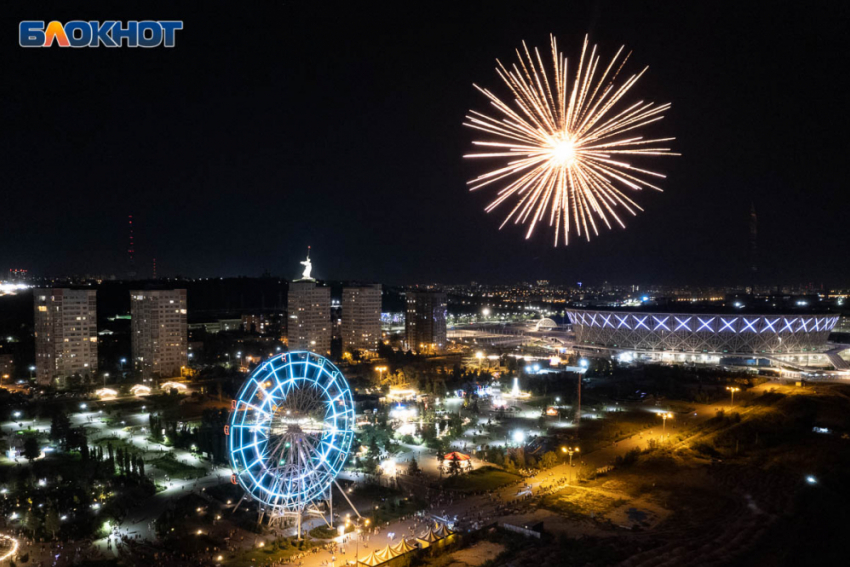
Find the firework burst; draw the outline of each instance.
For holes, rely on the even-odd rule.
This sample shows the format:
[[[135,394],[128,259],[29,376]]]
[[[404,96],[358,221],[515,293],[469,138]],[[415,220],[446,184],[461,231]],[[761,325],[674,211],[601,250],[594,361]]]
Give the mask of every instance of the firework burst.
[[[663,191],[649,180],[666,177],[660,173],[636,167],[631,162],[645,156],[677,155],[663,145],[675,138],[643,139],[638,130],[660,120],[671,105],[639,101],[627,106],[623,99],[648,68],[617,84],[616,79],[628,58],[622,47],[603,71],[596,46],[590,48],[585,37],[576,72],[570,78],[567,59],[558,51],[556,39],[551,36],[552,68],[548,74],[538,49],[531,53],[525,44],[517,51],[518,61],[509,69],[497,60],[497,72],[515,98],[513,107],[488,90],[473,85],[487,97],[497,112],[495,117],[471,110],[463,125],[493,135],[490,139],[473,141],[474,146],[490,149],[484,153],[466,154],[465,158],[501,159],[503,164],[469,182],[471,191],[495,184],[501,187],[496,198],[485,209],[489,213],[507,201],[515,204],[500,227],[510,222],[528,225],[526,238],[530,238],[538,223],[545,222],[554,227],[556,247],[562,233],[564,244],[568,244],[571,231],[590,240],[591,233],[597,236],[602,223],[610,229],[612,221],[625,226],[619,215],[624,210],[634,216],[641,208],[625,193],[646,188]]]

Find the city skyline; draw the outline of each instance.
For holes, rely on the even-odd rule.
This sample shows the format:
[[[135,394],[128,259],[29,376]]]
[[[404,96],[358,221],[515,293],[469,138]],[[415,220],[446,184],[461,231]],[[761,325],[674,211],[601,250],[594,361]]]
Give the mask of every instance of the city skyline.
[[[846,565],[842,529],[850,518],[850,267],[846,262],[844,99],[834,85],[850,59],[845,43],[849,9],[840,4],[477,0],[418,3],[353,2],[64,2],[11,3],[0,22],[8,40],[1,48],[0,152],[0,563],[15,565],[150,567],[517,566],[609,567]]]
[[[841,223],[840,157],[841,101],[831,96],[810,105],[817,85],[841,63],[839,17],[793,9],[766,13],[749,6],[666,6],[663,11],[593,2],[565,5],[543,2],[491,9],[481,2],[452,7],[452,19],[434,8],[417,8],[403,23],[393,15],[342,5],[328,16],[307,5],[264,5],[249,16],[282,23],[280,36],[259,34],[238,52],[209,38],[248,21],[238,14],[219,15],[188,7],[172,8],[187,23],[174,50],[2,50],[2,63],[17,79],[4,85],[2,115],[8,131],[1,161],[10,181],[0,217],[4,233],[0,248],[1,263],[42,275],[127,272],[128,214],[134,218],[135,272],[168,276],[202,277],[293,273],[308,244],[325,272],[316,277],[403,283],[419,281],[683,281],[706,283],[745,281],[749,272],[748,225],[751,202],[759,214],[759,279],[840,283],[849,275],[846,266],[829,260],[831,250],[847,241]],[[480,213],[489,197],[467,192],[466,181],[485,172],[460,158],[474,137],[462,127],[463,115],[481,102],[472,84],[492,82],[494,59],[510,60],[519,41],[541,46],[555,32],[564,44],[575,45],[588,31],[607,53],[624,44],[650,69],[640,95],[674,102],[666,121],[683,156],[666,164],[665,194],[642,194],[646,212],[595,241],[549,251],[544,234],[525,243],[517,232],[498,231],[499,217]],[[72,15],[58,2],[43,16],[62,19]],[[274,44],[288,56],[274,59],[256,57]],[[786,127],[789,117],[814,135],[798,136]],[[8,21],[32,17],[28,10],[12,6]],[[132,8],[119,7],[115,17],[131,16]],[[112,86],[103,92],[91,86],[109,80]],[[369,55],[369,64],[362,70],[355,62]],[[59,190],[76,196],[68,205]],[[273,210],[274,223],[261,218]]]

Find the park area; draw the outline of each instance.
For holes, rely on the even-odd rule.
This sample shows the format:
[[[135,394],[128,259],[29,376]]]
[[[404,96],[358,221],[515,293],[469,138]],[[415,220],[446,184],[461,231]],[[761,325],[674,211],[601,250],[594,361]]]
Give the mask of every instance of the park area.
[[[539,544],[519,544],[509,562],[496,558],[491,565],[544,565],[554,561],[567,566],[623,564],[632,567],[648,567],[661,564],[716,565],[720,564],[763,565],[788,564],[789,556],[806,565],[808,556],[825,558],[821,565],[842,565],[841,556],[818,545],[826,538],[842,538],[839,527],[849,520],[850,494],[843,479],[850,469],[850,388],[841,384],[816,388],[761,387],[731,412],[722,411],[700,424],[682,428],[661,443],[646,443],[619,460],[614,469],[603,475],[588,475],[577,483],[541,493],[541,497],[515,501],[504,521],[521,526],[543,521],[546,534]]]
[[[521,476],[490,466],[486,466],[467,473],[448,478],[443,483],[443,487],[447,489],[462,492],[479,492],[497,489],[520,480]]]
[[[171,478],[176,478],[186,480],[204,477],[207,473],[206,467],[195,467],[179,461],[172,453],[166,453],[161,457],[148,461],[151,465],[155,466],[157,470],[167,475]]]

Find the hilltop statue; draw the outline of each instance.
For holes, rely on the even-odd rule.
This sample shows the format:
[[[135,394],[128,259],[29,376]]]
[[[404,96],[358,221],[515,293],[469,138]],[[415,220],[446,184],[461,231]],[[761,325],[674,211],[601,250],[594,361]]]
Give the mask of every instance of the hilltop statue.
[[[305,261],[299,263],[305,267],[302,273],[302,279],[308,280],[311,279],[312,264],[309,255],[310,251],[310,247],[308,247],[308,252],[307,257]]]

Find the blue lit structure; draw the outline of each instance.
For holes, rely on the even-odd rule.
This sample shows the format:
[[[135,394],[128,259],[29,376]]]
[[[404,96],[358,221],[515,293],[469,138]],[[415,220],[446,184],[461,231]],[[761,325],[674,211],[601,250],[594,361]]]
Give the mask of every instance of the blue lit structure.
[[[588,309],[567,309],[577,347],[582,349],[617,352],[636,351],[645,354],[662,353],[672,359],[692,360],[715,359],[725,356],[756,356],[788,362],[805,361],[814,356],[823,358],[829,335],[838,322],[839,315],[827,312],[806,312],[778,311],[754,314],[725,311],[683,311],[653,312],[646,310]]]
[[[229,421],[228,446],[234,481],[244,488],[246,495],[260,503],[261,514],[270,513],[270,522],[283,517],[297,518],[300,532],[300,517],[306,510],[320,513],[316,503],[330,500],[332,484],[348,458],[354,435],[354,404],[348,383],[337,367],[325,358],[314,353],[301,351],[280,354],[266,361],[250,375],[233,403]]]

